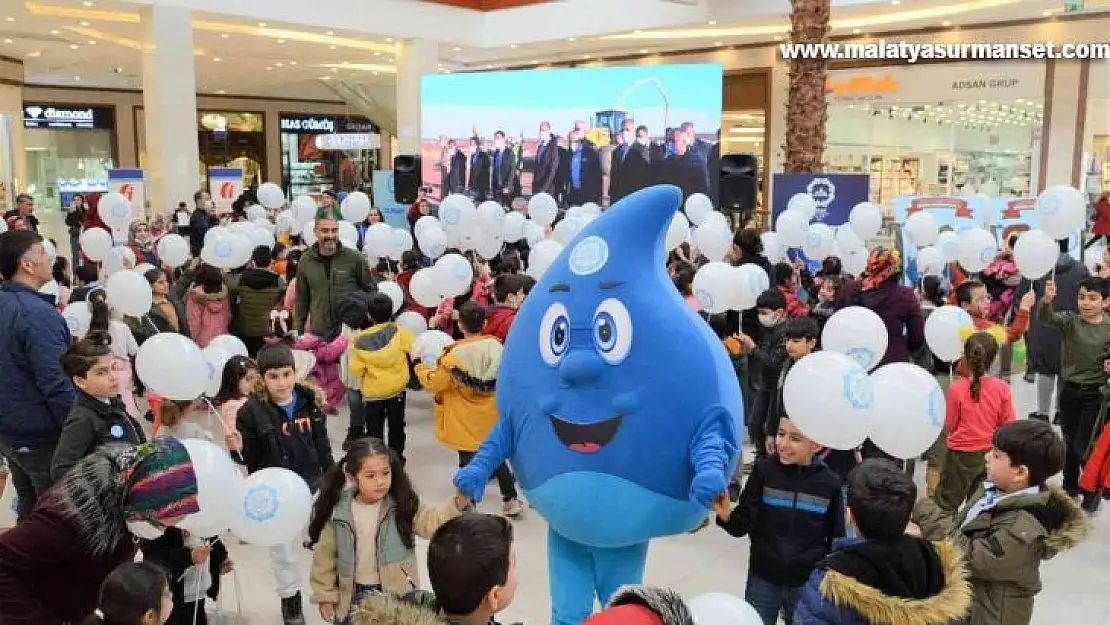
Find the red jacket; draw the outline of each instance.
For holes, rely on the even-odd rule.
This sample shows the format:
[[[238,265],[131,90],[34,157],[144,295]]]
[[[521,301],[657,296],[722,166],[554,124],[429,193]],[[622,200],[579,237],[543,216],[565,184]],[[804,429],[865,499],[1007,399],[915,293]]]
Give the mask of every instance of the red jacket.
[[[789,317],[804,317],[809,315],[810,310],[809,306],[799,301],[792,286],[780,286],[779,289],[786,301],[786,312]]]
[[[949,449],[964,452],[977,452],[990,450],[993,435],[997,428],[1016,419],[1009,383],[993,376],[986,375],[980,379],[980,396],[978,401],[973,399],[970,392],[971,380],[967,378],[959,378],[950,384],[946,396],[946,413],[945,426],[948,434],[946,442]]]
[[[483,331],[483,334],[496,337],[500,339],[503,344],[506,341],[509,331],[517,313],[517,309],[499,305],[495,307],[488,313]]]
[[[1098,436],[1089,452],[1086,463],[1080,477],[1079,484],[1080,488],[1087,492],[1095,492],[1100,488],[1110,488],[1110,427],[1105,427],[1104,414],[1100,414],[1097,425],[1102,424],[1101,434],[1097,430],[1094,434]],[[1110,399],[1110,387],[1105,386],[1101,389],[1104,402]]]
[[[1095,204],[1094,208],[1095,212],[1095,220],[1092,226],[1092,235],[1110,235],[1110,199],[1102,196]]]

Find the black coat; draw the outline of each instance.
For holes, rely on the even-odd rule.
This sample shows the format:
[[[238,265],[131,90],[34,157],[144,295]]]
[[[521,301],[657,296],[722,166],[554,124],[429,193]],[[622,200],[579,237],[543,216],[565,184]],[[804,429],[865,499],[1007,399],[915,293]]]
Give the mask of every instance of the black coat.
[[[456,151],[451,157],[450,162],[450,166],[447,180],[443,181],[444,191],[444,196],[454,193],[457,193],[464,189],[466,181],[467,157],[460,151]]]
[[[1034,372],[1047,375],[1058,375],[1060,371],[1060,353],[1062,342],[1062,336],[1059,330],[1045,325],[1039,322],[1036,315],[1031,315],[1027,344],[1028,358]],[[1054,276],[1057,294],[1053,304],[1055,312],[1076,312],[1079,284],[1090,275],[1088,269],[1081,263],[1066,253],[1059,256],[1054,269]],[[1051,275],[1035,281],[1033,286],[1038,302],[1043,297],[1045,281],[1053,276]],[[1023,280],[1015,295],[1015,301],[1019,300],[1029,288],[1030,282]]]
[[[298,384],[295,391],[297,405],[292,420],[286,420],[283,409],[272,402],[255,398],[250,398],[238,412],[236,423],[243,440],[242,457],[249,472],[253,473],[265,468],[277,467],[288,469],[297,473],[314,489],[320,476],[334,464],[333,456],[327,430],[326,418],[312,388]]]
[[[76,400],[63,427],[62,433],[54,454],[51,469],[51,476],[56,481],[60,479],[79,461],[105,443],[115,443],[126,442],[136,445],[147,441],[139,423],[129,415],[122,401],[113,397],[110,402],[106,403],[79,390]]]
[[[490,159],[489,154],[483,151],[479,151],[469,156],[468,161],[468,179],[467,188],[475,194],[475,198],[479,201],[485,200],[488,196],[490,189]]]
[[[573,185],[573,170],[575,158],[573,151],[568,151],[567,161],[566,188],[568,203],[577,205],[581,205],[588,202],[600,203],[602,192],[602,172],[600,156],[599,152],[584,141],[581,148],[580,181],[581,187],[576,189]]]
[[[771,456],[756,463],[742,491],[739,503],[726,521],[716,520],[719,526],[735,537],[751,536],[750,573],[775,585],[793,588],[803,586],[815,565],[831,551],[833,539],[844,535],[844,508],[840,478],[819,459],[806,466],[783,465],[777,456]]]
[[[687,151],[684,155],[680,156],[676,154],[666,158],[662,165],[661,182],[682,188],[684,200],[695,193],[710,194],[708,174],[705,160],[692,151]]]
[[[190,624],[192,615],[186,606],[185,597],[187,592],[193,592],[185,588],[183,577],[188,569],[193,566],[192,559],[192,549],[185,546],[185,535],[179,527],[169,527],[161,537],[155,540],[142,540],[140,546],[144,560],[158,564],[167,571],[170,582],[170,588],[174,598],[174,611],[175,615],[181,610],[187,611]],[[209,558],[209,566],[214,589],[218,589],[220,578],[219,571],[223,564],[229,557],[228,551],[222,541],[212,543]],[[219,594],[209,589],[208,596]]]
[[[491,188],[494,194],[498,196],[504,194],[504,189],[508,188],[511,195],[515,186],[515,172],[516,162],[514,152],[507,147],[499,151],[495,150],[488,155],[491,174]],[[502,161],[498,164],[498,153]]]
[[[556,186],[561,160],[561,154],[554,135],[547,143],[537,148],[535,169],[531,189],[532,195],[540,193],[547,193],[553,196],[557,193]]]
[[[626,196],[650,185],[651,181],[651,172],[649,155],[646,147],[638,143],[627,146],[619,146],[613,151],[610,169],[609,201],[611,205]]]

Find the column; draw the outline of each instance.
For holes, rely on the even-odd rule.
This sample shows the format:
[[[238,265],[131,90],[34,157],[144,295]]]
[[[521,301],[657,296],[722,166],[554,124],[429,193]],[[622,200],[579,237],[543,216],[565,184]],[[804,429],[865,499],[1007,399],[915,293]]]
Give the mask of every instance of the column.
[[[0,78],[12,84],[0,84],[0,126],[4,126],[4,120],[7,119],[7,127],[0,130],[0,172],[10,168],[11,180],[6,180],[0,174],[0,182],[11,185],[0,197],[0,205],[9,209],[14,206],[13,201],[16,194],[25,190],[28,183],[27,176],[27,163],[25,149],[25,130],[23,126],[23,113],[22,86],[24,75],[23,64],[19,61],[0,58]],[[9,134],[10,141],[4,140],[4,134]],[[10,147],[11,154],[2,153]],[[10,155],[11,162],[6,162]]]
[[[1076,60],[1051,60],[1046,76],[1048,100],[1045,104],[1045,124],[1042,130],[1041,159],[1037,166],[1045,173],[1037,192],[1054,185],[1078,185],[1078,177],[1082,168],[1083,128],[1086,106],[1087,90],[1086,86],[1089,76],[1089,62]]]
[[[170,214],[181,200],[192,205],[192,197],[199,187],[199,150],[198,145],[196,87],[192,28],[188,9],[160,4],[141,8],[143,35],[142,69],[143,73],[143,96],[147,158],[144,164],[150,204],[154,213]]]
[[[396,97],[398,150],[396,155],[421,155],[421,129],[420,125],[421,107],[421,92],[420,85],[422,75],[436,73],[438,62],[438,42],[426,40],[408,40],[398,46],[397,63]]]

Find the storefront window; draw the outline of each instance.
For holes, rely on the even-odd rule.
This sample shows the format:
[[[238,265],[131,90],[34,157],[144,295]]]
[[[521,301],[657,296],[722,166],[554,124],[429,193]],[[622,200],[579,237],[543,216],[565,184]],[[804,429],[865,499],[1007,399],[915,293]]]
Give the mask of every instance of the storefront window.
[[[1035,193],[1032,177],[1039,154],[1043,109],[1044,66],[971,63],[924,66],[911,66],[829,72],[830,101],[825,171],[844,173],[868,173],[871,177],[870,200],[889,207],[897,195],[969,195],[977,192],[1024,197]]]
[[[380,135],[376,126],[366,118],[300,114],[282,114],[280,118],[282,149],[282,185],[288,197],[303,195],[318,196],[326,191],[371,191],[374,170],[380,167]]]
[[[28,177],[25,189],[35,198],[36,210],[45,213],[59,211],[73,193],[103,192],[107,190],[108,172],[114,165],[115,107],[91,107],[79,105],[59,105],[24,102],[25,149]]]
[[[14,174],[12,138],[13,120],[9,114],[0,113],[0,213],[6,212],[14,206]],[[17,119],[14,123],[18,123]]]
[[[1092,202],[1105,193],[1110,193],[1110,65],[1104,62],[1092,62],[1088,79],[1087,115],[1084,126],[1083,148],[1084,152],[1082,184],[1085,192]]]
[[[265,146],[264,117],[263,113],[243,112],[201,111],[197,114],[198,132],[198,144],[200,160],[198,179],[201,188],[206,188],[209,169],[230,167],[243,169],[244,184],[249,187],[260,182],[265,162]],[[136,111],[136,131],[138,139],[140,168],[144,166],[146,155],[145,117],[142,108]]]

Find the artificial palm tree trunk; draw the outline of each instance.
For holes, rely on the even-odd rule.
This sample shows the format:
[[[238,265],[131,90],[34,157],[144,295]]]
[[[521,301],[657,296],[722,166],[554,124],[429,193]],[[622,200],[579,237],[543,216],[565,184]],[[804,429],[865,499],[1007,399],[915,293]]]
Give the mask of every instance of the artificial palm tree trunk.
[[[791,62],[789,73],[789,94],[787,105],[785,158],[785,173],[810,173],[822,171],[823,154],[826,142],[827,106],[826,79],[828,60],[823,58],[793,58]],[[831,0],[791,0],[792,44],[825,44],[828,38]]]

